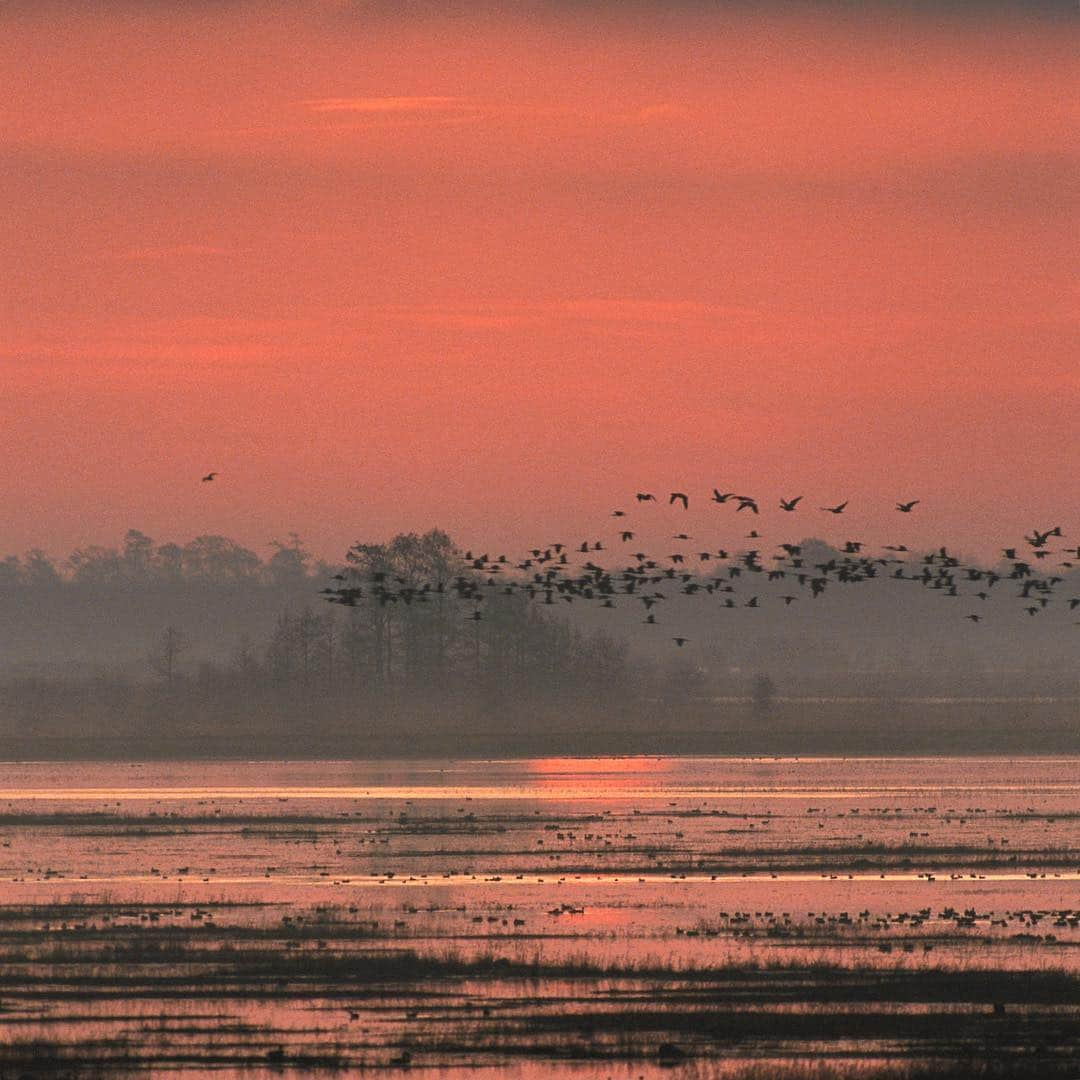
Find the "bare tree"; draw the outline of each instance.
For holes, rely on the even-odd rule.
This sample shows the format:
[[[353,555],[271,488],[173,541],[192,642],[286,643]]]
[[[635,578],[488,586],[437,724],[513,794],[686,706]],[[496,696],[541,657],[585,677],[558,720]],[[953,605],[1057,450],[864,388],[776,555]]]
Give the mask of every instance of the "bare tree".
[[[179,671],[179,659],[189,646],[187,638],[179,628],[171,624],[162,631],[149,658],[152,669],[161,677],[170,690],[174,687]]]
[[[751,702],[754,719],[763,720],[768,719],[772,714],[775,702],[776,687],[772,679],[766,674],[758,674],[753,679],[751,686]]]

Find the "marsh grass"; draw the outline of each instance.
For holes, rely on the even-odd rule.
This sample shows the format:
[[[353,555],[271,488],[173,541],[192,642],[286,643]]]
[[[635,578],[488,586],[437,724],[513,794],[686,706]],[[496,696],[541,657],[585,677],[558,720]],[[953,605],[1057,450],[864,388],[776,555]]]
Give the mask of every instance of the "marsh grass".
[[[678,1047],[681,1075],[746,1079],[859,1077],[917,1080],[923,1077],[1064,1078],[1079,1049],[1080,974],[1046,966],[1024,971],[790,960],[668,964],[633,958],[605,962],[589,955],[508,956],[491,947],[479,955],[444,945],[425,949],[362,937],[337,937],[339,909],[323,908],[309,921],[274,927],[190,926],[191,908],[170,908],[188,918],[188,926],[114,922],[104,931],[80,921],[60,935],[27,928],[0,937],[0,1077],[151,1075],[163,1070],[288,1068],[319,1073],[392,1068],[403,1056],[445,1071],[475,1066],[498,1071],[500,1062],[657,1062],[658,1046]],[[323,1019],[315,1027],[298,1019],[314,1007]],[[132,919],[139,909],[120,907]]]

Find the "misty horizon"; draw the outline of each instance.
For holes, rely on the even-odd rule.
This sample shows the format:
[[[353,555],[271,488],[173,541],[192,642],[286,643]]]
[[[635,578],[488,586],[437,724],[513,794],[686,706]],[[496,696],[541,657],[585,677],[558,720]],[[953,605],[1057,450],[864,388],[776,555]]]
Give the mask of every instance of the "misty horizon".
[[[492,1080],[1076,1080],[1080,1049],[1080,384],[1076,242],[1080,234],[1080,6],[1073,0],[522,0],[0,0],[0,240],[0,1076],[381,1076]]]

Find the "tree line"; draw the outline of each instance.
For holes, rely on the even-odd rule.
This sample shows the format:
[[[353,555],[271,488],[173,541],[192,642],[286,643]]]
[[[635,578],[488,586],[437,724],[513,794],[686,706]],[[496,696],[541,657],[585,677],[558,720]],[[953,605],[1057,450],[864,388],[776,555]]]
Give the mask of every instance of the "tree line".
[[[472,609],[445,593],[414,604],[363,603],[347,608],[319,601],[319,586],[339,569],[314,560],[295,538],[276,546],[267,561],[221,537],[202,537],[185,546],[155,544],[140,533],[130,532],[122,549],[80,549],[61,567],[34,553],[21,560],[5,560],[9,575],[0,589],[0,603],[32,594],[39,611],[45,595],[116,614],[131,603],[146,631],[139,660],[70,671],[25,672],[9,676],[0,692],[0,709],[8,732],[59,732],[68,725],[114,735],[143,730],[163,718],[171,731],[193,734],[238,731],[292,736],[420,730],[481,723],[500,724],[508,733],[542,723],[542,718],[575,713],[605,724],[631,701],[647,680],[647,666],[631,660],[625,642],[600,629],[584,629],[543,612],[519,595],[490,597],[481,620],[468,617]],[[356,544],[344,562],[364,579],[378,573],[412,584],[449,579],[462,571],[460,557],[448,534],[435,529],[423,534],[402,534],[382,544]],[[208,620],[221,641],[221,620],[236,622],[237,609],[247,613],[226,644],[209,646]],[[181,618],[195,597],[199,599],[198,619]]]
[[[817,730],[839,722],[863,733],[895,731],[898,703],[914,695],[977,697],[962,722],[976,730],[985,721],[986,699],[1028,699],[992,708],[1027,722],[1034,695],[1076,712],[1076,666],[1062,660],[1071,643],[1052,635],[1017,634],[1008,621],[960,633],[937,615],[942,600],[903,583],[848,590],[789,608],[775,596],[785,585],[760,582],[761,608],[727,611],[669,589],[655,625],[644,626],[640,602],[620,597],[613,611],[579,603],[551,605],[530,601],[523,591],[484,587],[481,619],[454,592],[419,588],[472,572],[447,533],[435,529],[353,546],[337,565],[318,559],[294,536],[273,543],[264,557],[222,536],[201,536],[185,544],[159,543],[133,529],[118,547],[81,547],[59,562],[38,551],[0,560],[0,738],[87,735],[120,740],[245,737],[245,754],[265,741],[304,748],[326,737],[347,748],[381,745],[383,752],[481,730],[519,749],[537,734],[566,733],[569,747],[593,736],[595,750],[618,750],[615,733],[653,733],[661,742],[674,731]],[[354,582],[393,581],[397,601],[382,604],[373,588],[354,606],[325,603],[320,593],[340,574]],[[911,705],[912,723],[923,723],[925,705]],[[672,633],[686,634],[687,647],[673,647]]]

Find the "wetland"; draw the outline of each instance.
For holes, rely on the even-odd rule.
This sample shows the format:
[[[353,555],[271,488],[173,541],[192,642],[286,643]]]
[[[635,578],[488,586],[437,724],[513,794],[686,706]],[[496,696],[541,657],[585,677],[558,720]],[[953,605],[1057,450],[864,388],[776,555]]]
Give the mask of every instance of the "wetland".
[[[0,1075],[325,1075],[406,1070],[413,1076],[605,1077],[1074,1076],[1080,1038],[1080,863],[1077,858],[1080,772],[1076,758],[634,758],[343,762],[8,763],[0,768]]]

